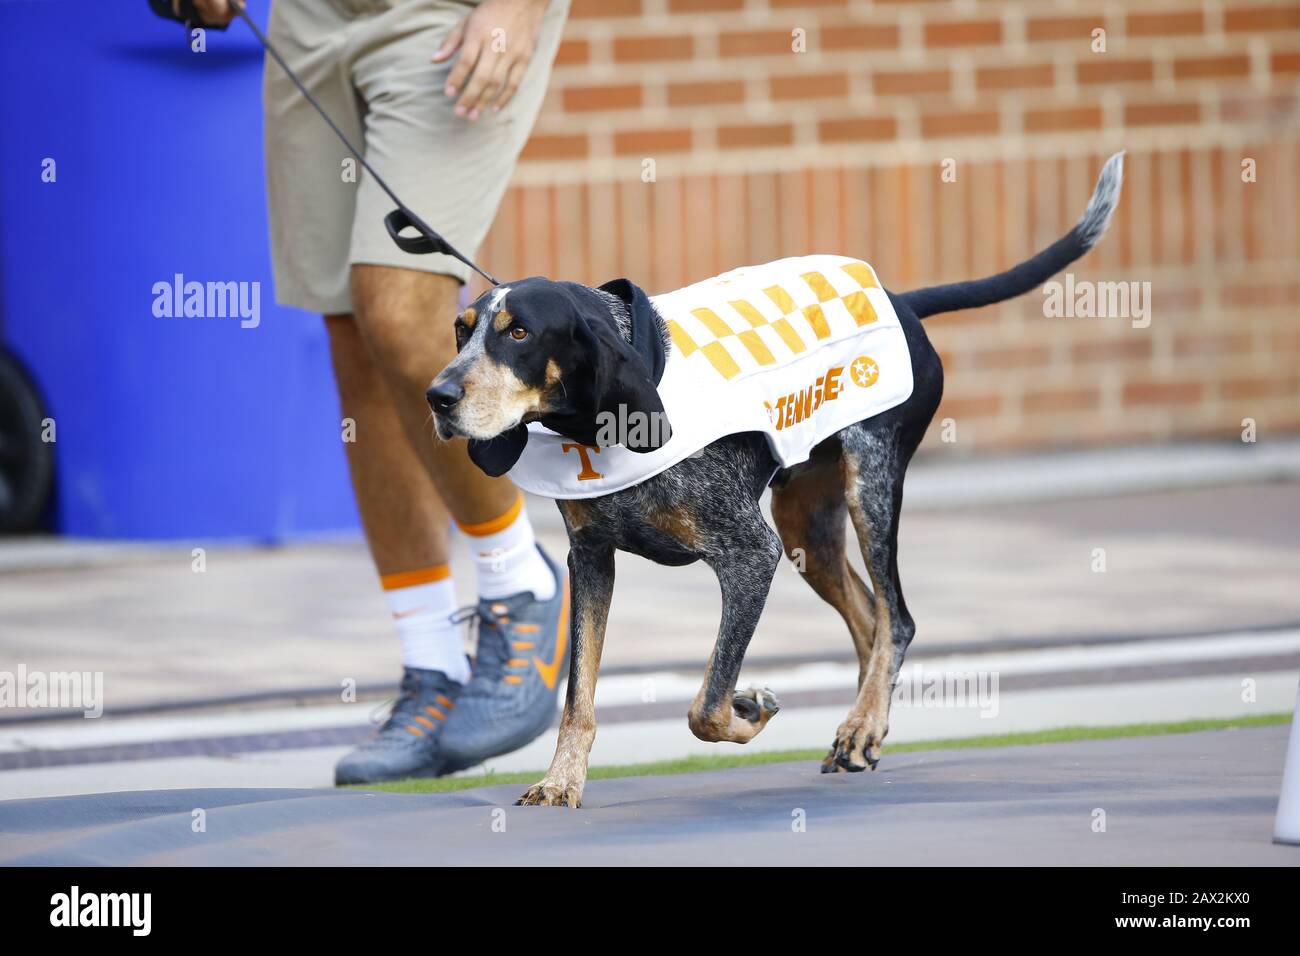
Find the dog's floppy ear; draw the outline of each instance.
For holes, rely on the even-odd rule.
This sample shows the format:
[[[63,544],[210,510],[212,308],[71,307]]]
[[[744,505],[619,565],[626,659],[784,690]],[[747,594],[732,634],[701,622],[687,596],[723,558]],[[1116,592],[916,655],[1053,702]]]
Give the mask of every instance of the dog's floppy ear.
[[[619,437],[622,444],[633,452],[646,453],[660,448],[671,436],[671,430],[661,398],[638,355],[630,358],[624,357],[616,363],[614,375],[599,404],[599,412],[611,416],[610,420],[618,424]]]
[[[515,464],[521,455],[528,440],[528,433],[525,425],[521,424],[491,439],[485,440],[472,439],[468,441],[470,459],[489,477],[498,477],[507,473]]]
[[[612,294],[624,302],[628,309],[631,320],[633,350],[647,361],[652,382],[655,386],[660,382],[666,361],[666,356],[660,332],[662,321],[646,294],[641,288],[625,278],[610,280],[601,286],[600,290]]]
[[[593,418],[592,429],[598,440],[609,430],[603,427],[608,421],[615,424],[618,442],[634,452],[644,453],[659,449],[672,435],[656,385],[662,374],[665,361],[658,317],[644,292],[626,279],[618,279],[601,286],[601,290],[613,294],[627,304],[632,321],[632,343],[624,339],[604,310],[596,302],[591,314],[579,316],[577,340],[587,350],[591,371]]]

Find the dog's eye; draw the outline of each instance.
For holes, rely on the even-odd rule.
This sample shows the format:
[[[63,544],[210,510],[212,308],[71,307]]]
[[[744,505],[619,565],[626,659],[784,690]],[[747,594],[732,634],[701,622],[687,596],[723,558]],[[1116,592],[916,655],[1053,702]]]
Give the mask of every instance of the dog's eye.
[[[459,318],[454,325],[454,332],[457,351],[460,351],[468,340],[469,336],[469,329]]]
[[[517,341],[522,341],[528,337],[528,331],[522,327],[516,325],[511,327],[509,331],[511,338]]]

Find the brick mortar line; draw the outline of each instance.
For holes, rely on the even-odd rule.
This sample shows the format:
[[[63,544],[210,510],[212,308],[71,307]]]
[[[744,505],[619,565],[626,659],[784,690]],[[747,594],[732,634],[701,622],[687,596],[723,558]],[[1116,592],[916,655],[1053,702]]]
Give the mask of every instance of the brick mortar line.
[[[787,8],[748,3],[741,10],[697,11],[672,11],[665,2],[653,0],[654,6],[634,15],[568,17],[566,24],[566,38],[582,39],[588,31],[609,28],[631,35],[683,31],[702,26],[717,26],[720,17],[729,19],[725,31],[761,31],[800,26],[845,25],[896,26],[913,14],[924,24],[1000,21],[1003,26],[1003,46],[1008,42],[1007,18],[1017,19],[1026,25],[1031,20],[1082,19],[1101,11],[1103,20],[1096,25],[1107,28],[1107,40],[1159,38],[1184,34],[1157,34],[1132,37],[1123,28],[1128,16],[1205,13],[1205,29],[1194,35],[1207,39],[1223,31],[1229,11],[1260,8],[1287,10],[1294,0],[1259,0],[1255,2],[1218,3],[1209,0],[1199,9],[1182,0],[1144,0],[1138,9],[1124,2],[1026,8],[1005,2],[992,9],[977,4],[964,6],[952,0],[945,6],[934,6],[917,11],[902,3],[869,4],[859,3],[833,8]],[[1063,42],[1058,40],[1040,40],[1031,42]]]
[[[772,147],[752,152],[741,149],[712,152],[661,152],[656,155],[660,181],[695,176],[835,170],[839,167],[889,169],[907,165],[928,165],[942,155],[956,154],[967,162],[1055,159],[1125,148],[1132,152],[1162,153],[1172,149],[1199,151],[1233,148],[1248,150],[1267,145],[1293,146],[1300,138],[1300,125],[1277,131],[1262,122],[1257,127],[1185,125],[1105,128],[1082,134],[1071,132],[1026,135],[1009,144],[1000,134],[992,137],[954,137],[946,139],[869,140],[848,144],[822,144],[815,150]],[[510,185],[518,187],[639,182],[640,155],[579,160],[536,160],[520,163]],[[677,166],[692,167],[678,172]]]
[[[1210,114],[1191,125],[1204,126],[1223,122],[1217,114],[1220,103],[1242,98],[1267,103],[1300,94],[1300,75],[1288,81],[1271,74],[1265,88],[1252,76],[1234,77],[1230,83],[1208,77],[1185,81],[1171,90],[1162,90],[1155,84],[1145,84],[1137,96],[1132,85],[1120,83],[1073,85],[1068,88],[1030,86],[1001,88],[988,100],[965,101],[949,92],[907,94],[869,93],[857,99],[839,94],[819,96],[780,98],[752,95],[751,80],[747,80],[746,98],[738,102],[707,102],[668,106],[667,86],[650,88],[640,107],[556,112],[542,117],[533,133],[537,136],[569,136],[589,134],[593,127],[620,126],[640,130],[648,125],[670,127],[692,120],[706,120],[721,126],[768,122],[791,123],[801,119],[832,121],[863,119],[898,120],[905,110],[931,114],[996,112],[1010,110],[1035,111],[1094,106],[1103,107],[1103,132],[1112,128],[1143,129],[1147,126],[1124,126],[1123,108],[1193,101]],[[1267,124],[1267,120],[1245,120],[1230,123],[1233,129]],[[703,85],[726,81],[706,80]],[[1010,135],[1004,130],[991,136]],[[1300,116],[1293,105],[1292,116]],[[1055,135],[1049,132],[1030,136]]]
[[[1300,31],[1277,31],[1264,36],[1251,33],[1236,34],[1226,45],[1207,50],[1203,42],[1193,46],[1189,38],[1170,38],[1171,42],[1152,46],[1108,48],[1104,55],[1081,50],[1071,58],[1061,58],[1059,49],[1039,53],[1039,46],[1029,45],[1030,54],[1008,60],[1007,51],[991,47],[971,47],[935,50],[932,56],[917,58],[897,47],[824,50],[812,47],[805,53],[770,53],[736,56],[715,56],[657,60],[607,60],[560,64],[553,67],[549,88],[556,91],[591,86],[645,85],[651,83],[733,78],[738,71],[751,71],[783,64],[783,68],[764,72],[765,79],[821,72],[909,73],[948,68],[956,55],[970,60],[974,69],[1055,65],[1069,70],[1080,65],[1116,60],[1150,60],[1157,63],[1180,59],[1215,59],[1240,55],[1250,57],[1252,45],[1263,43],[1270,55],[1295,53]],[[1151,86],[1155,80],[1130,80],[1123,83]],[[870,66],[862,64],[863,57],[870,57]]]

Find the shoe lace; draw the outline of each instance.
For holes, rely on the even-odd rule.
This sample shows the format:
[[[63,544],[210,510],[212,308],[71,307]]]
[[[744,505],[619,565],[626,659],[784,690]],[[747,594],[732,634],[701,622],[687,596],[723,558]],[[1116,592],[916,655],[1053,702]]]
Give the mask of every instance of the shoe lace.
[[[452,618],[455,623],[468,622],[471,628],[477,630],[476,650],[473,668],[475,678],[486,678],[494,682],[501,680],[505,674],[511,655],[509,638],[505,631],[506,615],[495,615],[490,608],[485,611],[477,606],[469,606],[458,610]]]
[[[449,621],[453,624],[458,624],[467,623],[471,631],[480,624],[481,614],[477,606],[473,605],[469,605],[461,608],[456,611],[450,616]]]
[[[382,702],[373,709],[369,717],[371,724],[382,724],[379,730],[381,734],[391,729],[402,729],[412,724],[418,704],[418,686],[412,681],[404,676],[398,695]]]

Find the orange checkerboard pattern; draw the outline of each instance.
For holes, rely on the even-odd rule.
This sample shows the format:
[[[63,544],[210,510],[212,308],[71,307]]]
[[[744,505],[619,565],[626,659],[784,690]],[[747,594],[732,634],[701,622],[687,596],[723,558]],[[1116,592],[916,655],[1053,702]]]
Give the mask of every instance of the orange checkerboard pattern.
[[[728,286],[753,285],[748,269],[702,284],[701,298],[719,298],[722,302],[683,308],[676,302],[665,311],[672,341],[686,359],[706,363],[727,381],[743,373],[773,367],[840,332],[845,334],[879,319],[865,290],[880,287],[871,268],[864,262],[845,261],[828,268],[803,272],[762,287],[760,295],[727,299]]]

